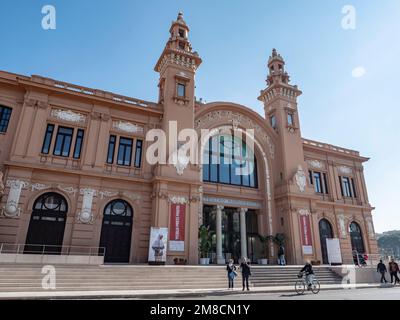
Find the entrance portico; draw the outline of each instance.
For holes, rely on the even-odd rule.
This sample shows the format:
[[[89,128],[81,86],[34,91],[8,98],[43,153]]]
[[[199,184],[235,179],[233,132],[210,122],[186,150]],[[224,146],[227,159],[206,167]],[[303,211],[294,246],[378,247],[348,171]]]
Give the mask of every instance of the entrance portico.
[[[221,264],[225,264],[230,258],[235,261],[239,261],[244,257],[249,259],[249,250],[252,259],[255,259],[257,246],[256,244],[258,231],[256,210],[243,207],[235,207],[219,205],[204,205],[203,210],[203,221],[204,225],[209,226],[210,230],[214,232],[211,259],[212,263]]]

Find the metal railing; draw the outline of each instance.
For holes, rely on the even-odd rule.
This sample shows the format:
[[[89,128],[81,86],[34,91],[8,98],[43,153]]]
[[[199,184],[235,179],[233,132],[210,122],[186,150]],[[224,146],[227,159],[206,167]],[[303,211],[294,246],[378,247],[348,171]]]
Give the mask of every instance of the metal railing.
[[[61,246],[51,245],[29,244],[18,244],[0,243],[0,256],[6,254],[15,254],[15,262],[17,262],[19,255],[29,254],[41,256],[41,263],[47,256],[83,256],[88,257],[88,263],[92,262],[91,261],[91,257],[104,257],[106,252],[106,247],[96,247],[74,246]]]
[[[354,262],[357,262],[357,265],[361,267],[366,266],[371,266],[376,267],[380,260],[384,261],[382,262],[387,262],[387,259],[383,256],[379,254],[372,254],[364,253],[362,254],[355,250],[353,250],[352,253]]]

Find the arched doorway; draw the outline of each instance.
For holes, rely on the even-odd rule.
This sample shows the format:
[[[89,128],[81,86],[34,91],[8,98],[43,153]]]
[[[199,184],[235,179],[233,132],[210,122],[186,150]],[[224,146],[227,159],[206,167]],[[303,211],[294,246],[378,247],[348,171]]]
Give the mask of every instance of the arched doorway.
[[[105,247],[105,262],[118,263],[125,263],[129,262],[131,243],[131,239],[133,215],[133,211],[130,205],[126,201],[119,199],[109,202],[104,210],[100,242],[100,247]]]
[[[319,229],[321,246],[322,258],[324,264],[328,264],[329,262],[328,256],[326,239],[331,239],[333,238],[333,234],[332,227],[330,223],[327,219],[321,219],[319,223]]]
[[[40,253],[44,252],[50,254],[60,254],[62,247],[65,227],[68,208],[65,198],[56,193],[47,193],[40,196],[34,203],[27,235],[26,240],[26,244],[24,249],[24,253]]]
[[[361,229],[358,223],[354,222],[353,221],[350,225],[350,232],[352,248],[353,251],[357,251],[359,254],[363,254],[365,253],[365,249],[362,234]]]

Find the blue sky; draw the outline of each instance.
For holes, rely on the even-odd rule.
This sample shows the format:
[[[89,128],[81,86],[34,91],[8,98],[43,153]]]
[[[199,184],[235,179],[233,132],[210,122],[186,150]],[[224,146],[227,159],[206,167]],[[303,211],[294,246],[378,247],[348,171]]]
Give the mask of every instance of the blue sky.
[[[191,29],[190,40],[203,59],[203,63],[197,74],[197,96],[209,102],[225,100],[244,104],[263,115],[263,105],[257,101],[258,92],[265,87],[266,63],[273,46],[283,55],[293,84],[298,84],[303,93],[299,100],[302,133],[304,137],[358,150],[372,159],[364,166],[371,204],[376,207],[374,217],[376,232],[400,228],[400,214],[397,204],[400,191],[400,163],[399,130],[400,108],[397,83],[400,70],[400,2],[396,0],[358,0],[334,1],[306,0],[300,1],[284,0],[280,1],[264,0],[255,1],[223,0],[149,0],[145,1],[117,0],[111,1],[79,0],[0,0],[0,32],[2,47],[0,51],[0,69],[21,74],[37,74],[57,79],[152,101],[157,99],[157,76],[153,68],[166,42],[171,21],[175,19],[178,11],[182,10]],[[46,4],[54,5],[57,11],[57,29],[46,31],[41,28],[42,8]],[[355,30],[344,30],[341,25],[343,5],[355,6],[357,17]],[[358,67],[366,68],[365,76],[352,78],[352,70]]]

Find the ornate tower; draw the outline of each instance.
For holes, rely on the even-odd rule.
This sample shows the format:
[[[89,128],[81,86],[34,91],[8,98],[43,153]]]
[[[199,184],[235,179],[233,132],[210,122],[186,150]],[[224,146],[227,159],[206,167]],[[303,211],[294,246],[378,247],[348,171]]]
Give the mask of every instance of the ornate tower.
[[[280,138],[281,157],[280,161],[282,170],[278,175],[279,180],[290,180],[301,165],[304,171],[306,167],[304,158],[297,104],[297,99],[302,93],[296,85],[289,84],[290,78],[288,74],[285,70],[285,61],[279,53],[274,48],[268,62],[268,67],[269,73],[267,79],[267,88],[262,90],[258,99],[264,103],[265,116],[268,122],[278,134]],[[292,192],[299,191],[299,188],[292,188]]]
[[[185,258],[191,263],[198,263],[198,235],[199,189],[200,185],[199,166],[189,163],[189,156],[194,157],[193,150],[186,152],[187,142],[187,129],[194,129],[195,81],[195,73],[202,61],[197,52],[193,51],[189,39],[189,28],[183,18],[183,15],[180,11],[176,21],[173,21],[170,30],[170,36],[162,53],[155,67],[155,71],[159,73],[159,102],[163,107],[164,111],[161,128],[166,133],[166,156],[167,164],[159,164],[155,168],[153,211],[153,225],[159,227],[169,227],[169,232],[175,232],[175,210],[178,205],[186,217],[182,220],[185,224],[184,238],[180,245],[168,251],[168,262],[171,263],[172,256]]]
[[[314,192],[307,182],[307,167],[304,157],[303,144],[301,136],[299,115],[298,114],[297,99],[302,93],[296,85],[291,85],[289,76],[285,69],[285,62],[281,55],[273,48],[272,54],[269,58],[268,63],[268,67],[269,73],[267,79],[267,88],[262,90],[258,99],[264,103],[265,116],[268,122],[277,133],[279,137],[279,145],[276,166],[276,171],[274,172],[276,205],[277,215],[278,219],[285,222],[281,224],[281,232],[284,232],[289,238],[287,250],[291,260],[290,263],[303,263],[303,254],[299,248],[295,248],[293,239],[297,239],[300,243],[300,227],[299,212],[303,213],[311,211],[310,202],[305,199],[313,197]]]

